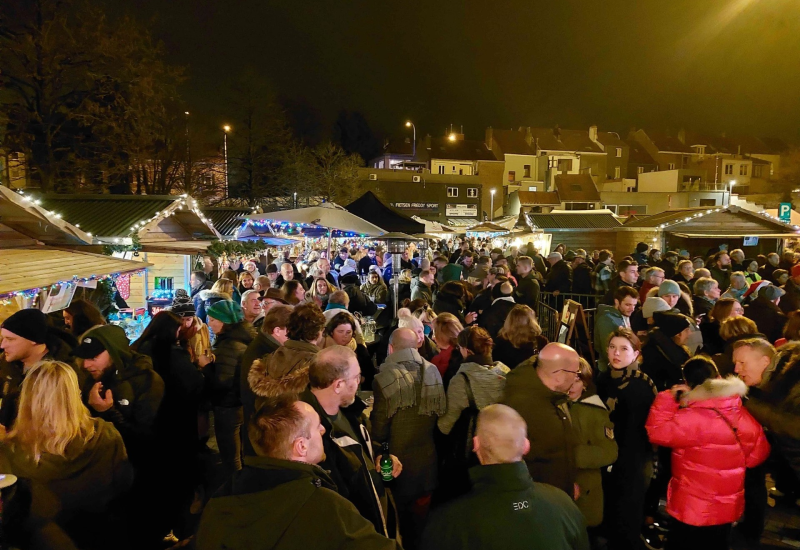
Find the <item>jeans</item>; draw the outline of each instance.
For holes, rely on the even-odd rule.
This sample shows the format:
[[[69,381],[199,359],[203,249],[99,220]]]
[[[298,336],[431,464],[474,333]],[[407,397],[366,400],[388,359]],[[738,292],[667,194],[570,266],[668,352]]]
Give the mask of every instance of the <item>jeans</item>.
[[[666,550],[728,550],[730,535],[732,524],[726,524],[710,526],[694,526],[683,523],[671,517],[669,533],[667,537]]]
[[[227,479],[235,472],[242,469],[242,449],[241,430],[243,423],[243,408],[239,407],[214,407],[214,427],[217,444],[222,462],[224,473]]]

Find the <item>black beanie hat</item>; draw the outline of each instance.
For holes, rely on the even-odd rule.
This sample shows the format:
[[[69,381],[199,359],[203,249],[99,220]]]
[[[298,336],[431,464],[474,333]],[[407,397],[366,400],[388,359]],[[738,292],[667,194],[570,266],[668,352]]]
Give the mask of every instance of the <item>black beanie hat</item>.
[[[656,312],[653,317],[656,325],[664,334],[671,338],[677,335],[692,324],[689,318],[681,314],[669,312]]]
[[[44,313],[37,309],[24,309],[15,313],[6,319],[0,327],[18,336],[39,344],[45,343],[48,333],[48,328],[47,317]]]

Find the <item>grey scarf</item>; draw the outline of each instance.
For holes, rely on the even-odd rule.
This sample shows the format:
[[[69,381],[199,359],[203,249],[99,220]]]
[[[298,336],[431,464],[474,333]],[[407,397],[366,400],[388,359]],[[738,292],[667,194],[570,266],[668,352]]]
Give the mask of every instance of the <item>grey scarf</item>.
[[[436,367],[422,358],[416,349],[399,350],[387,357],[375,379],[388,403],[388,417],[391,418],[398,410],[416,406],[416,393],[415,386],[421,380],[421,396],[418,413],[427,416],[433,415],[440,416],[446,412],[446,399],[441,375]]]

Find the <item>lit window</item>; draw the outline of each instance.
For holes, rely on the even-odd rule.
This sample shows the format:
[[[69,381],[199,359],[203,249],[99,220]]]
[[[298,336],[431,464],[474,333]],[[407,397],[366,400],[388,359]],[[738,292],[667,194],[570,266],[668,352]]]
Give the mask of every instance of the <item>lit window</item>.
[[[467,188],[467,197],[470,198],[477,198],[478,196],[478,188]]]
[[[668,170],[674,170],[676,165],[674,164],[676,163],[669,163],[668,168]]]
[[[617,158],[621,158],[622,156],[622,151],[623,151],[621,147],[617,147],[615,153]]]
[[[509,171],[508,174],[508,181],[513,183],[516,179],[515,171]]]
[[[620,179],[621,177],[621,167],[617,166],[614,169],[614,178],[616,179]]]

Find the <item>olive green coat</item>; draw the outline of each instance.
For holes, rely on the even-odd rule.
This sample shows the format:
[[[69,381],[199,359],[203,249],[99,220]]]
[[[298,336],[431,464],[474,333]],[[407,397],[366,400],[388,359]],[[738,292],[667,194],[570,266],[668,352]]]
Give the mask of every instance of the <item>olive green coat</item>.
[[[572,404],[571,410],[572,421],[578,440],[575,450],[575,461],[577,469],[576,481],[580,489],[580,495],[576,503],[586,519],[587,524],[590,528],[601,524],[603,517],[603,497],[601,469],[615,462],[618,454],[617,444],[614,439],[613,424],[609,418],[609,412],[596,392]]]

